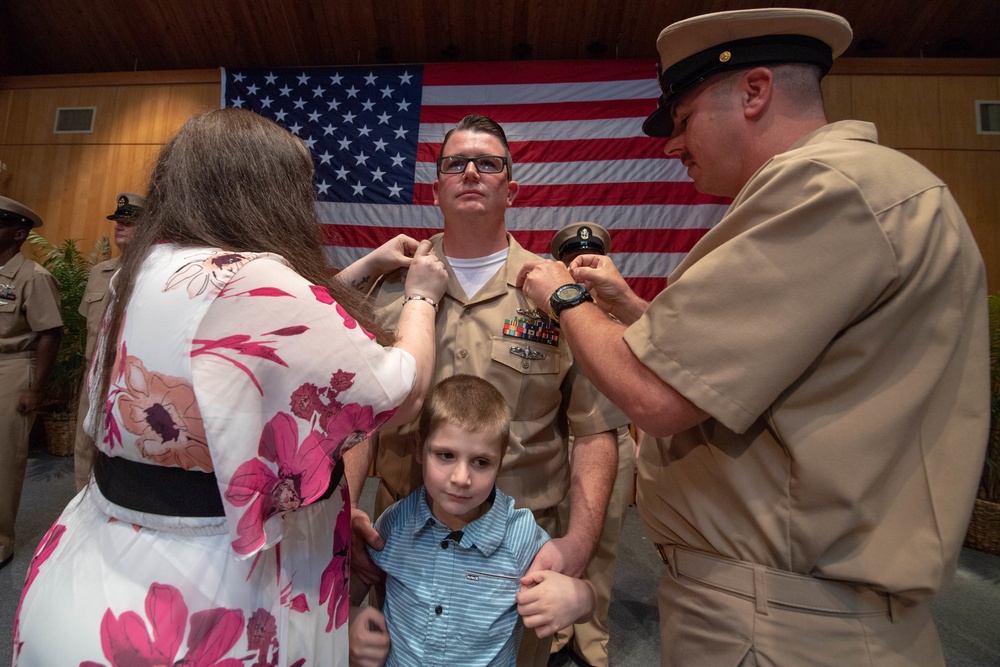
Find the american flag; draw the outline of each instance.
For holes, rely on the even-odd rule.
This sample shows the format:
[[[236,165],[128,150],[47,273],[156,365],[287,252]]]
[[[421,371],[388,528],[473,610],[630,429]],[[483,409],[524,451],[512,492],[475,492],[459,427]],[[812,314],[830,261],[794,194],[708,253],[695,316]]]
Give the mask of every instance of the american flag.
[[[343,267],[401,231],[421,240],[441,230],[443,222],[431,192],[443,135],[465,115],[477,112],[501,123],[509,140],[519,195],[506,217],[507,227],[525,248],[547,257],[552,235],[567,223],[589,221],[603,225],[611,232],[611,256],[634,290],[649,300],[664,286],[666,277],[699,238],[719,220],[729,201],[697,193],[679,160],[663,155],[663,140],[643,136],[640,122],[654,107],[659,94],[652,60],[469,63],[222,71],[222,106],[245,108],[272,119],[301,138],[311,149],[316,169],[317,211],[327,227],[327,256],[333,267]]]

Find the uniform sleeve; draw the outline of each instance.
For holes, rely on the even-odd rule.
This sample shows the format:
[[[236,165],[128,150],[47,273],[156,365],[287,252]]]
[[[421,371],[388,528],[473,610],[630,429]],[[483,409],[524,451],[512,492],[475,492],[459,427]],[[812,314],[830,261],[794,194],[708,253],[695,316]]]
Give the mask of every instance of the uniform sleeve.
[[[630,420],[625,413],[602,394],[594,386],[574,364],[564,380],[564,386],[568,387],[569,397],[566,413],[571,433],[576,436],[585,436],[608,431],[613,431],[629,424]]]
[[[276,259],[263,257],[244,265],[213,302],[198,328],[191,350],[192,377],[210,455],[221,493],[234,551],[245,558],[281,540],[282,514],[319,500],[330,487],[331,473],[342,454],[384,423],[408,394],[415,380],[415,361],[407,352],[378,345],[324,288],[314,287]]]
[[[53,277],[47,272],[35,270],[25,288],[26,319],[32,331],[41,331],[61,327],[63,323],[60,311],[60,296],[57,283]]]
[[[897,276],[891,246],[856,184],[839,172],[813,160],[802,160],[762,173],[721,222],[703,241],[718,244],[676,278],[653,300],[645,315],[626,331],[625,340],[639,360],[673,388],[735,432],[742,432],[809,368],[844,327],[874,308],[880,295]]]

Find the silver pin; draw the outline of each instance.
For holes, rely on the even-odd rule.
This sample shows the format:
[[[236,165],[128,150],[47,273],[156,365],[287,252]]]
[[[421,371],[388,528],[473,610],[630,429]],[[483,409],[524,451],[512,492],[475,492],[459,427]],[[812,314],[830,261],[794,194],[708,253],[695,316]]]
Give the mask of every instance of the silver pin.
[[[533,319],[542,319],[543,316],[537,310],[533,309],[517,308],[516,310],[517,314]]]
[[[545,359],[545,354],[533,349],[528,346],[524,347],[518,346],[511,346],[510,353],[528,360],[540,360]]]

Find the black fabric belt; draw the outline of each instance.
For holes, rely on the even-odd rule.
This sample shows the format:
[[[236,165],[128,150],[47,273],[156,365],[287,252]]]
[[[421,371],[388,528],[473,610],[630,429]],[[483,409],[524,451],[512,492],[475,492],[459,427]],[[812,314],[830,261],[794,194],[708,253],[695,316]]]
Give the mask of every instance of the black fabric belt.
[[[94,477],[103,496],[112,503],[135,511],[166,516],[195,517],[224,517],[224,509],[215,474],[137,462],[120,457],[110,457],[97,450],[94,462]],[[326,492],[316,502],[330,498],[344,474],[344,461],[339,460],[331,473],[330,484]]]
[[[778,570],[760,565],[731,559],[674,545],[656,544],[656,548],[661,558],[672,572],[717,589],[755,601],[758,612],[767,614],[767,604],[773,604],[809,612],[852,615],[892,615],[892,596],[877,592],[865,586]]]

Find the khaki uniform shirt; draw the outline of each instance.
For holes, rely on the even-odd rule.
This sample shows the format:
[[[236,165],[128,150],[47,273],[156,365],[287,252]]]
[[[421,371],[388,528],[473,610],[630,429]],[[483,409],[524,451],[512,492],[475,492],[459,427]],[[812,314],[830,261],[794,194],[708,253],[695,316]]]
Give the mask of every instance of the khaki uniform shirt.
[[[712,417],[697,427],[668,439],[648,440],[640,450],[639,497],[643,522],[655,543],[675,543],[792,572],[862,583],[915,600],[937,592],[954,572],[981,471],[988,421],[987,305],[983,261],[968,226],[946,186],[928,170],[901,153],[877,145],[874,126],[853,120],[822,127],[764,165],[741,191],[720,223],[702,239],[672,274],[666,287],[624,337],[643,364]]]
[[[84,294],[79,307],[79,313],[86,318],[87,326],[87,333],[85,355],[88,364],[92,357],[95,344],[100,331],[104,313],[107,307],[110,282],[112,277],[119,267],[121,258],[114,258],[97,264],[90,271]]]
[[[45,268],[17,253],[0,270],[0,354],[34,352],[37,348],[38,332],[62,326],[59,291],[56,281]]]
[[[538,257],[522,248],[508,233],[509,251],[507,262],[474,297],[468,299],[442,252],[442,233],[432,236],[433,252],[445,263],[449,273],[448,287],[436,319],[436,367],[433,382],[461,373],[483,377],[501,392],[512,409],[510,446],[496,484],[517,501],[517,506],[537,511],[556,507],[568,491],[570,479],[567,446],[569,432],[579,437],[614,430],[629,423],[627,416],[594,388],[577,368],[565,338],[552,345],[504,334],[505,321],[530,320],[520,313],[533,309],[524,294],[515,288],[516,274],[524,262]],[[396,433],[379,433],[375,466],[390,494],[399,499],[421,484],[419,466],[415,462],[415,422]],[[398,272],[387,277],[375,289],[380,314],[391,327],[397,321],[403,298],[403,276]],[[529,360],[512,352],[513,347],[528,348],[544,356]]]

